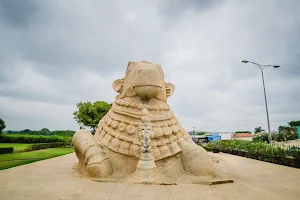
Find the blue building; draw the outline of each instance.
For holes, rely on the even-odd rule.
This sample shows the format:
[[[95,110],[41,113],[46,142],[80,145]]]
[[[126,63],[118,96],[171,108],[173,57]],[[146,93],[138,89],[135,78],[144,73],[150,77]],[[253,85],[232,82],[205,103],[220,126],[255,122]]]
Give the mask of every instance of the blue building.
[[[221,140],[221,136],[217,134],[213,134],[215,135],[211,134],[211,136],[207,136],[208,141],[217,141]]]

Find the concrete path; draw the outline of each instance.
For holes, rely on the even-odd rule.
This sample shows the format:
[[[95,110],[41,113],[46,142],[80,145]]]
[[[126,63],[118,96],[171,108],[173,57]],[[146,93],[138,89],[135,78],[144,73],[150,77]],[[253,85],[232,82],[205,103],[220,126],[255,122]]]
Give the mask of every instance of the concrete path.
[[[201,185],[180,185],[166,186],[144,185],[138,185],[114,183],[105,183],[89,181],[81,178],[75,175],[71,168],[77,159],[75,154],[71,154],[14,168],[6,170],[0,171],[0,200],[40,200],[69,199],[88,200],[92,199],[103,200],[109,199],[114,200],[122,199],[135,200],[192,200],[196,199],[207,200],[228,200],[236,199],[241,200],[282,200],[286,199],[291,200],[300,200],[300,169],[292,168],[263,162],[231,155],[219,153],[221,154],[213,154],[216,160],[219,160],[218,167],[225,169],[235,182],[229,184],[209,186]]]

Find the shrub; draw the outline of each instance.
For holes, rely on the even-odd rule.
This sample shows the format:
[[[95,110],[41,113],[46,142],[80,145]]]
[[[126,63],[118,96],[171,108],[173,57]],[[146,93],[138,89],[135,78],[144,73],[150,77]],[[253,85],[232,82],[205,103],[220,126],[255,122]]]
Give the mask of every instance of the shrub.
[[[0,154],[14,153],[13,152],[13,147],[7,147],[3,148],[0,148]]]
[[[245,154],[257,154],[262,155],[268,157],[268,159],[272,159],[277,156],[285,157],[286,156],[291,156],[295,158],[300,158],[300,149],[297,147],[293,147],[287,150],[284,149],[278,146],[273,146],[265,142],[255,142],[247,141],[231,140],[229,141],[223,141],[209,142],[207,146],[209,148],[216,148],[223,152],[231,152],[233,153],[238,150],[239,151],[243,151],[248,152]]]
[[[7,134],[2,134],[0,137],[0,142],[5,143],[44,143],[61,142],[65,142],[71,144],[72,142],[72,138],[70,137],[54,136],[50,136],[32,135],[27,135],[11,134],[13,135]]]
[[[71,137],[75,134],[75,131],[69,130],[54,130],[56,131],[52,131],[52,135],[62,136]]]
[[[33,151],[42,149],[51,148],[66,146],[68,145],[68,143],[62,142],[55,142],[53,143],[43,143],[33,144],[29,146],[26,150],[27,151]]]
[[[202,146],[205,150],[210,152],[211,150],[212,152],[213,148],[206,146]]]
[[[267,133],[263,133],[265,134],[255,135],[253,138],[253,142],[268,142],[268,134]]]
[[[300,148],[295,146],[290,148],[289,148],[287,152],[287,154],[298,159],[300,159]]]
[[[45,128],[41,129],[43,130],[32,130],[26,129],[19,131],[12,131],[10,130],[6,132],[10,134],[27,135],[45,135],[50,136],[54,135],[61,136],[72,137],[74,135],[75,131],[69,130],[55,130],[51,132],[49,129]]]

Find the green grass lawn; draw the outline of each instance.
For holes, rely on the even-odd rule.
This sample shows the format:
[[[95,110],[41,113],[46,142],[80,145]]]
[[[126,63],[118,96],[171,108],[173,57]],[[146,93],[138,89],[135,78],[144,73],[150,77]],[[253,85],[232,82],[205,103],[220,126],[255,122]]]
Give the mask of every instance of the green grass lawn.
[[[30,163],[55,157],[74,152],[74,148],[48,148],[50,149],[46,149],[28,152],[19,153],[5,154],[0,154],[0,170],[1,170],[13,167]]]
[[[15,143],[0,143],[0,148],[11,147],[13,147],[15,152],[16,151],[24,150],[30,145],[32,144]]]

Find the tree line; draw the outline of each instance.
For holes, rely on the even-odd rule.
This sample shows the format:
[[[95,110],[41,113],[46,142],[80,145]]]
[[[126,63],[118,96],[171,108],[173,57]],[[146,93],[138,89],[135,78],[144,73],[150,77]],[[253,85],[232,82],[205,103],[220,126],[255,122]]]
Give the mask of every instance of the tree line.
[[[278,130],[278,134],[271,134],[272,140],[280,142],[281,141],[293,140],[298,139],[298,128],[296,127],[300,126],[300,120],[296,121],[291,121],[287,123],[289,125],[287,126],[279,126]],[[258,134],[264,131],[261,127],[257,127],[259,128],[255,128],[255,134],[257,134],[253,139],[253,141],[257,141],[268,142],[268,133],[266,133]]]
[[[59,136],[72,137],[74,135],[75,131],[71,130],[57,130],[51,131],[47,128],[44,128],[40,130],[32,130],[26,129],[19,131],[6,130],[8,131],[4,132],[8,134],[29,135],[37,135],[54,136]]]

